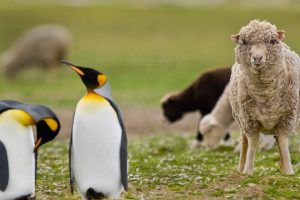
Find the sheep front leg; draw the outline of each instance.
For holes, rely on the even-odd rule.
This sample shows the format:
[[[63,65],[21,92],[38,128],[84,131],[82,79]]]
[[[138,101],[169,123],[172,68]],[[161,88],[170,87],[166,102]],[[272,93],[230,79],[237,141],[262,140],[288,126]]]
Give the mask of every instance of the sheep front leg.
[[[248,147],[248,142],[247,137],[243,134],[241,135],[240,144],[241,142],[240,156],[238,170],[238,172],[242,173],[243,172],[246,160],[246,156]]]
[[[248,148],[247,153],[245,166],[243,172],[245,174],[251,175],[253,174],[254,164],[254,160],[255,156],[256,148],[258,144],[259,138],[259,134],[253,134],[250,138],[249,136],[247,137],[248,141]]]
[[[289,150],[288,140],[288,136],[281,134],[277,136],[276,137],[276,141],[278,145],[280,157],[280,168],[282,172],[282,173],[287,174],[294,174],[294,171],[291,162]]]

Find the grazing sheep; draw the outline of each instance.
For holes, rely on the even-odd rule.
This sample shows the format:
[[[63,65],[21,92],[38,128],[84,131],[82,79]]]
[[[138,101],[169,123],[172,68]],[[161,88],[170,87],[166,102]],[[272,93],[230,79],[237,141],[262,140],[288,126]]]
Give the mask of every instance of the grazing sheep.
[[[203,134],[205,139],[204,140],[206,143],[208,148],[213,149],[225,135],[225,134],[230,126],[234,121],[228,95],[229,91],[229,87],[227,85],[223,93],[217,102],[215,106],[211,112],[203,117],[200,121],[199,126],[199,131]]]
[[[58,66],[59,62],[64,59],[69,50],[70,42],[70,35],[68,31],[63,26],[59,25],[52,25],[41,25],[28,30],[23,33],[15,42],[10,49],[3,53],[1,57],[1,63],[3,72],[4,71],[5,75],[11,78],[20,70],[27,66],[38,64],[43,66],[46,68],[52,68]]]
[[[229,100],[229,86],[227,85],[222,95],[216,104],[211,113],[204,116],[200,121],[199,126],[199,130],[204,136],[206,144],[208,148],[213,149],[217,146],[222,138],[224,138],[225,134],[231,126],[235,121],[232,115],[232,111],[231,106]],[[261,133],[260,138],[261,142],[259,146],[260,150],[267,150],[273,147],[275,141],[273,137],[268,135],[262,135]],[[238,145],[234,152],[239,152],[240,148],[240,145]]]
[[[198,110],[201,116],[203,116],[211,112],[217,101],[223,92],[224,88],[228,83],[230,79],[231,70],[230,66],[225,68],[215,69],[204,73],[197,78],[194,82],[181,92],[177,93],[170,93],[166,95],[162,98],[161,103],[164,115],[170,122],[174,122],[182,118],[184,114],[190,112]],[[195,140],[192,147],[196,147],[203,139],[202,133],[198,132]],[[226,136],[229,138],[229,135]]]
[[[276,26],[264,21],[253,20],[246,26],[242,28],[238,34],[232,36],[232,40],[238,44],[235,50],[235,54],[236,62],[232,68],[229,97],[233,112],[233,116],[239,124],[242,135],[241,141],[242,145],[238,170],[246,174],[253,174],[255,152],[259,137],[259,132],[274,135],[279,148],[280,158],[280,169],[285,174],[294,174],[288,146],[288,136],[294,134],[299,116],[300,68],[300,59],[298,55],[289,48],[286,44],[282,42],[285,36],[284,31],[278,31]]]

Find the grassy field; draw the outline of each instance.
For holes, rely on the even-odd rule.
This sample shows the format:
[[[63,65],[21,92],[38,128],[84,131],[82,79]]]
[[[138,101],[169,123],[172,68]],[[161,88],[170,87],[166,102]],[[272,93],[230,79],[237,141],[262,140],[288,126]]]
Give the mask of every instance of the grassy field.
[[[279,167],[278,165],[279,155],[276,147],[270,151],[259,152],[256,158],[254,175],[250,176],[242,175],[236,172],[238,160],[238,155],[233,153],[233,147],[221,146],[213,151],[208,151],[204,149],[200,149],[193,151],[189,150],[189,145],[191,138],[178,135],[164,135],[158,136],[147,136],[130,138],[129,147],[129,191],[121,195],[125,199],[162,199],[166,200],[179,199],[300,199],[300,158],[293,148],[292,155],[292,160],[296,174],[292,176],[287,176],[279,174]],[[66,141],[57,141],[42,148],[39,157],[37,189],[37,199],[60,199],[64,200],[79,199],[78,193],[72,196],[69,191],[68,178],[67,145]]]
[[[286,41],[293,50],[300,52],[299,22],[300,16],[300,8],[291,6],[264,8],[234,6],[182,8],[171,6],[150,7],[102,6],[89,7],[22,4],[10,4],[7,0],[0,7],[0,52],[8,48],[17,36],[25,29],[41,23],[59,23],[65,25],[73,34],[73,43],[69,60],[78,65],[95,67],[108,75],[114,96],[121,107],[137,107],[158,108],[160,98],[166,93],[172,90],[180,90],[195,79],[202,72],[208,69],[232,64],[234,60],[233,49],[235,45],[230,40],[230,35],[238,32],[240,28],[254,18],[267,19],[286,31]],[[222,146],[213,151],[202,149],[191,151],[189,147],[192,137],[173,133],[163,132],[159,135],[149,136],[129,136],[129,151],[130,165],[129,174],[130,190],[121,197],[125,199],[284,199],[300,199],[300,154],[292,151],[293,164],[296,174],[292,176],[282,176],[277,169],[279,156],[276,149],[266,152],[259,152],[257,155],[255,172],[253,176],[240,175],[235,171],[239,156],[233,153],[233,147]],[[42,103],[58,109],[62,108],[72,111],[77,101],[84,92],[84,88],[76,75],[65,67],[61,67],[56,74],[47,75],[41,70],[24,70],[14,81],[0,78],[0,89],[1,99],[16,99],[28,102]],[[40,149],[38,170],[37,199],[79,199],[78,194],[71,196],[68,187],[67,140],[49,143]]]

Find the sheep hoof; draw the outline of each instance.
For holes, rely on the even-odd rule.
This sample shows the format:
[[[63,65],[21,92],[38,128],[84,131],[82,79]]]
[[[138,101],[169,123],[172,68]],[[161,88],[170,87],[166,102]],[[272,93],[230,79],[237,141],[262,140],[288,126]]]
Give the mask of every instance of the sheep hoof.
[[[294,173],[293,167],[292,169],[291,167],[286,169],[281,169],[281,172],[284,174],[289,175],[293,175]]]
[[[240,173],[243,173],[244,168],[239,166],[237,170],[239,174]]]
[[[249,169],[245,168],[243,172],[243,174],[250,175],[254,174],[253,173],[253,169],[247,168]]]

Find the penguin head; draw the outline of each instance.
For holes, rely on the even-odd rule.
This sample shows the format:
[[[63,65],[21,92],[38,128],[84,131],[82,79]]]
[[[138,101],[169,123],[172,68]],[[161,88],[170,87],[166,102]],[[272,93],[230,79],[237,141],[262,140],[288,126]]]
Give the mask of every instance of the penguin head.
[[[96,70],[89,68],[78,66],[72,64],[66,61],[62,61],[62,63],[68,66],[80,76],[82,81],[88,90],[94,90],[94,89],[102,87],[106,82],[107,79],[105,75],[102,73]]]
[[[52,140],[56,137],[59,132],[60,128],[60,124],[58,118],[52,113],[49,112],[47,117],[47,118],[42,119],[36,123],[37,137],[36,143],[34,149],[34,151],[37,151],[39,147]],[[51,117],[49,114],[52,114]]]

